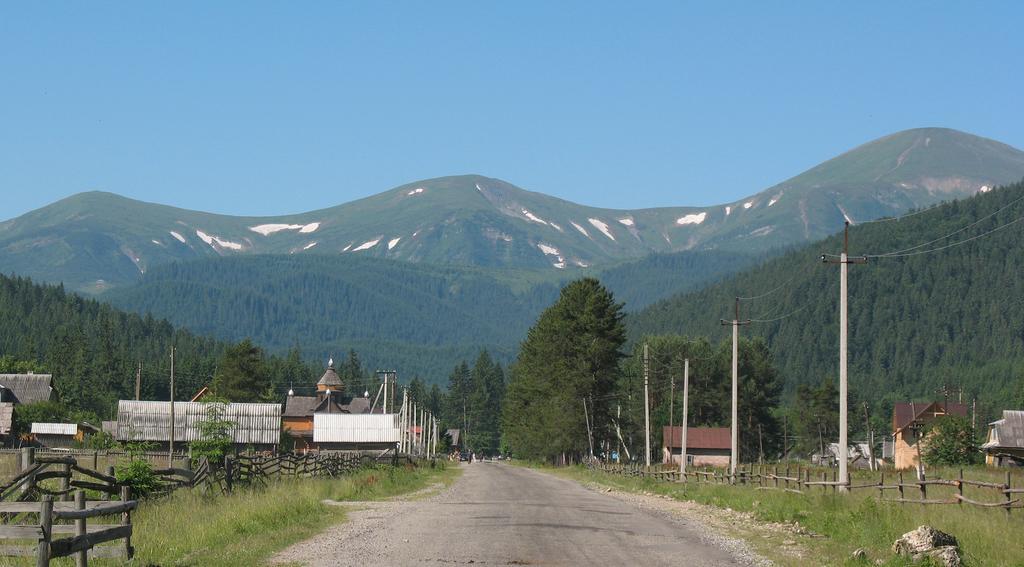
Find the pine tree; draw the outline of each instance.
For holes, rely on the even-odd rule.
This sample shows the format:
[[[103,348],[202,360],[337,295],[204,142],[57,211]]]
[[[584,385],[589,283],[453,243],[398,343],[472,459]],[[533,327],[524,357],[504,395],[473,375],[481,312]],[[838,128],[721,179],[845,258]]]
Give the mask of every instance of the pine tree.
[[[250,339],[245,339],[239,344],[229,347],[220,360],[211,388],[218,397],[226,399],[232,402],[252,402],[265,401],[270,382],[262,350],[253,344]]]

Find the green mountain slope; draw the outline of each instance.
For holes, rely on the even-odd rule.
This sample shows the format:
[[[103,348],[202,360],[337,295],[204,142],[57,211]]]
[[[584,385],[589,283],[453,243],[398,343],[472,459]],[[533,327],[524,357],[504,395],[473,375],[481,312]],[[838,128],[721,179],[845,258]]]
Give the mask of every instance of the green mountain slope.
[[[953,202],[898,220],[854,226],[850,231],[851,254],[880,254],[902,250],[911,255],[870,258],[867,264],[850,267],[850,377],[853,391],[871,401],[937,397],[940,386],[963,387],[965,400],[977,395],[992,410],[1020,402],[1024,387],[1024,287],[1019,268],[1024,259],[1024,183],[1019,183],[965,200]],[[837,375],[839,267],[821,262],[820,254],[841,251],[841,236],[833,236],[735,275],[705,289],[659,302],[628,318],[634,341],[645,334],[680,333],[727,337],[727,330],[718,320],[732,317],[735,297],[767,296],[742,302],[741,317],[756,320],[741,333],[766,336],[791,391],[800,383],[819,383],[824,377]],[[964,244],[936,250],[968,239]]]
[[[813,240],[836,231],[845,215],[860,221],[973,194],[983,188],[1024,178],[1024,152],[983,138],[951,130],[930,128],[905,131],[865,144],[778,185],[736,202],[708,207],[671,207],[637,210],[619,210],[590,207],[522,189],[501,180],[473,175],[440,178],[416,182],[336,207],[306,213],[260,218],[217,215],[140,202],[106,193],[83,193],[0,224],[0,264],[4,270],[51,282],[62,281],[71,289],[95,292],[138,281],[143,274],[170,261],[265,254],[371,256],[419,263],[547,270],[557,275],[607,267],[654,253],[709,250],[761,252]]]

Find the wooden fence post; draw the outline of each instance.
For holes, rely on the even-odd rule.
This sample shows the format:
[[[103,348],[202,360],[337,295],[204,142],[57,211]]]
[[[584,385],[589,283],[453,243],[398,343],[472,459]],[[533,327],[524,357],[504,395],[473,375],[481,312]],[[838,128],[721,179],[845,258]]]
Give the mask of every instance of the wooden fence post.
[[[786,478],[784,482],[784,487],[785,489],[789,489],[790,481],[789,482],[790,469],[790,465],[787,463],[785,470],[785,476]]]
[[[70,488],[71,470],[70,465],[66,463],[62,463],[60,466],[62,475],[59,482],[59,490],[63,493],[59,496],[61,501],[69,501],[72,499],[72,495],[68,492]]]
[[[922,506],[926,505],[924,502],[927,498],[927,484],[925,483],[926,479],[926,474],[922,471],[921,477],[918,483],[920,490],[920,494],[922,502]]]
[[[230,456],[226,456],[224,460],[225,482],[225,489],[227,493],[232,493],[232,486],[233,478],[232,480],[233,468],[233,460]]]
[[[1011,516],[1011,501],[1012,496],[1010,491],[1012,490],[1012,479],[1010,470],[1006,470],[1005,494],[1006,506],[1005,508],[1007,517]]]
[[[884,470],[882,470],[881,472],[880,470],[879,493],[879,500],[883,500],[884,498]]]
[[[837,470],[833,470],[832,479],[833,483],[837,482],[838,480],[838,472]],[[834,496],[837,492],[838,488],[836,484],[832,484],[833,494]]]
[[[904,498],[903,473],[899,471],[898,476],[898,488],[899,498],[902,505]]]
[[[131,535],[125,537],[124,543],[125,549],[125,555],[128,560],[132,559],[134,555],[134,549],[131,543]],[[120,490],[120,497],[122,502],[125,503],[130,500],[131,490],[129,486],[122,486]],[[131,526],[131,510],[127,510],[122,513],[122,525]]]
[[[963,501],[962,499],[964,490],[963,489],[963,470],[961,467],[959,470],[958,481],[957,486],[958,494],[961,498],[958,501],[958,507],[963,508]]]
[[[75,490],[74,497],[75,509],[80,511],[85,510],[85,492],[82,490]],[[75,519],[75,535],[79,537],[87,535],[87,527],[85,518]],[[75,554],[75,567],[87,567],[87,550],[83,549]]]
[[[23,447],[21,450],[21,458],[20,462],[21,468],[21,473],[31,468],[35,465],[35,449],[32,447]],[[21,492],[26,493],[32,491],[35,487],[35,480],[34,478],[26,482],[22,487]]]
[[[40,524],[42,533],[39,537],[36,558],[36,563],[37,567],[48,567],[50,558],[50,543],[52,535],[52,524],[53,502],[52,496],[48,495],[44,495],[40,505]]]
[[[821,476],[822,485],[821,485],[824,493],[827,493],[828,488],[827,484],[823,484],[828,481],[827,480],[827,473],[826,471],[822,471]]]

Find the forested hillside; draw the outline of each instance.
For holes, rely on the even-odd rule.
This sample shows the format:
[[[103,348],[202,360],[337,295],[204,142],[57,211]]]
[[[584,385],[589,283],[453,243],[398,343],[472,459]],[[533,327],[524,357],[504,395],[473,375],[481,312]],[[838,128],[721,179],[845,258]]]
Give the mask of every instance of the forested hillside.
[[[875,405],[887,406],[896,399],[940,399],[939,387],[963,388],[965,401],[977,395],[986,412],[1024,402],[1024,282],[1020,277],[1024,252],[1024,182],[892,220],[870,223],[850,228],[850,254],[868,256],[867,265],[850,265],[850,375],[853,389]],[[763,336],[771,347],[790,395],[801,384],[816,384],[837,374],[839,266],[822,262],[822,253],[836,254],[842,250],[840,234],[735,275],[706,289],[664,300],[629,318],[630,337],[634,340],[646,334],[671,333],[724,337],[729,328],[720,326],[720,318],[732,318],[735,297],[743,297],[740,318],[754,320],[741,334]]]
[[[107,296],[116,306],[142,313],[152,312],[194,332],[236,341],[248,336],[269,348],[280,352],[298,344],[304,352],[324,356],[354,348],[373,366],[399,369],[404,375],[419,374],[429,382],[442,382],[456,360],[473,360],[481,348],[486,348],[500,360],[508,361],[536,314],[557,295],[557,287],[549,283],[530,287],[528,292],[516,293],[509,286],[475,268],[447,268],[369,258],[308,256],[261,256],[215,259],[163,266],[148,273],[141,284]]]
[[[176,399],[187,399],[200,388],[211,383],[217,371],[217,364],[231,346],[176,329],[168,321],[125,313],[105,304],[66,293],[61,287],[37,285],[27,279],[0,275],[0,367],[0,372],[33,370],[53,374],[59,397],[68,408],[92,413],[102,419],[112,416],[118,399],[133,397],[137,365],[142,362],[142,399],[169,399],[169,357],[172,343],[176,345]],[[297,351],[289,356],[261,358],[261,370],[274,393],[290,381],[301,383],[316,380],[319,365],[306,365]],[[259,391],[253,395],[266,396],[269,392]]]

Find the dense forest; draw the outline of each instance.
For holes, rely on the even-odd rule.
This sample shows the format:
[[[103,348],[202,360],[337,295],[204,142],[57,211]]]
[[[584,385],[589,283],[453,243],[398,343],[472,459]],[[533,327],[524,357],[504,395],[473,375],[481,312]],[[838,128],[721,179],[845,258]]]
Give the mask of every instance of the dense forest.
[[[27,279],[0,275],[0,373],[33,371],[53,374],[59,398],[64,406],[105,420],[115,413],[117,400],[134,397],[135,379],[141,363],[141,398],[146,399],[168,399],[171,345],[175,346],[176,399],[187,399],[200,389],[217,381],[240,381],[228,375],[231,368],[240,368],[246,399],[282,399],[290,383],[315,384],[323,365],[307,363],[302,351],[295,347],[283,356],[269,356],[249,341],[234,345],[205,338],[175,328],[165,320],[125,313],[106,304],[67,293],[59,286],[38,285]]]
[[[936,399],[948,394],[968,402],[978,397],[980,419],[1024,401],[1024,281],[1019,275],[1024,256],[1022,235],[1024,214],[1024,184],[1018,183],[962,201],[953,202],[894,219],[873,222],[849,228],[850,255],[867,255],[867,264],[849,267],[850,359],[851,396],[859,396],[879,419],[889,416],[894,401]],[[791,400],[801,385],[815,387],[837,376],[839,268],[822,262],[822,254],[837,254],[842,249],[842,236],[838,235],[770,261],[699,291],[662,301],[629,318],[631,338],[636,341],[646,334],[675,333],[707,336],[726,336],[718,320],[732,316],[735,298],[742,297],[740,318],[754,321],[741,332],[748,336],[763,337],[776,359]]]

